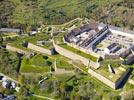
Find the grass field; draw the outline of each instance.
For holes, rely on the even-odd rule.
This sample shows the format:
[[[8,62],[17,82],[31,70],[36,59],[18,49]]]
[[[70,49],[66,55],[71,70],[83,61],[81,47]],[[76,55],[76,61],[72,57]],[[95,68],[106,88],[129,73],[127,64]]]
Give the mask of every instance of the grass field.
[[[59,68],[67,70],[72,70],[74,68],[73,65],[70,64],[63,60],[58,60],[60,59],[56,60],[57,68]]]
[[[63,37],[62,36],[60,37],[55,37],[53,38],[56,45],[57,44],[64,44]]]
[[[48,59],[44,59],[42,55],[37,55],[32,58],[30,59],[23,58],[20,71],[26,73],[34,72],[37,73],[41,73],[50,71],[50,66],[53,64],[53,60],[49,58]],[[48,61],[52,63],[51,65],[48,65],[47,63]]]
[[[30,72],[28,73],[32,72],[30,73],[39,72],[46,72],[50,71],[50,66],[52,66],[54,69],[54,63],[56,58],[56,62],[57,68],[68,70],[72,70],[74,69],[73,65],[69,64],[66,59],[68,58],[63,57],[59,55],[60,56],[53,56],[55,57],[51,56],[50,56],[38,54],[38,55],[35,56],[30,59],[28,59],[24,57],[22,61],[21,68],[21,72],[26,72],[26,73]],[[49,66],[48,63],[48,61],[52,63],[52,65]]]

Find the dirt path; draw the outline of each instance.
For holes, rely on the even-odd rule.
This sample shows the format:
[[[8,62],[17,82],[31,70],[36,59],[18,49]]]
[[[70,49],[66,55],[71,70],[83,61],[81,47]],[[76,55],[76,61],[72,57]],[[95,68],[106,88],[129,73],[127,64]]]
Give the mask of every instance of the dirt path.
[[[41,98],[47,100],[54,100],[54,99],[47,97],[34,94],[32,95],[39,98]]]
[[[10,80],[16,83],[20,83],[19,82],[8,76],[2,73],[0,73],[0,75],[1,75]]]

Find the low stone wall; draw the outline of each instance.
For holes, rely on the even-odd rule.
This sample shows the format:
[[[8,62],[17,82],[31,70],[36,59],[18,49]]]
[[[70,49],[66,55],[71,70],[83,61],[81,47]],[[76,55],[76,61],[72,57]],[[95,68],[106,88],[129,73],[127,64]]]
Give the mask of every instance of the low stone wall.
[[[41,53],[48,54],[48,55],[52,55],[52,54],[51,50],[40,47],[31,43],[28,43],[28,44],[27,48],[37,51]]]
[[[6,49],[14,52],[23,53],[23,54],[27,53],[27,51],[14,47],[9,44],[7,44],[6,47]]]
[[[97,68],[101,65],[97,62],[89,61],[90,60],[86,58],[72,52],[63,48],[58,45],[54,44],[55,50],[60,54],[70,59],[75,60],[81,61],[85,66],[91,66],[95,68]]]
[[[115,83],[101,75],[91,69],[89,69],[88,72],[89,73],[96,78],[105,84],[106,84],[111,87],[111,88],[116,89],[115,84]]]

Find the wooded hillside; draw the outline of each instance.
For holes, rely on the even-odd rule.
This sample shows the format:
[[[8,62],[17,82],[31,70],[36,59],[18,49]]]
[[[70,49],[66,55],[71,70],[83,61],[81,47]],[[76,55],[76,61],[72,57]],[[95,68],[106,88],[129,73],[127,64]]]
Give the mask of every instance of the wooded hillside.
[[[126,27],[132,30],[134,26],[134,17],[134,1],[132,0],[0,0],[0,27],[19,27],[20,25],[24,27],[31,26],[36,26],[42,24],[60,24],[68,21],[73,19],[77,17],[85,17],[93,19],[97,21],[102,21],[106,23],[107,22],[117,26],[124,27]]]

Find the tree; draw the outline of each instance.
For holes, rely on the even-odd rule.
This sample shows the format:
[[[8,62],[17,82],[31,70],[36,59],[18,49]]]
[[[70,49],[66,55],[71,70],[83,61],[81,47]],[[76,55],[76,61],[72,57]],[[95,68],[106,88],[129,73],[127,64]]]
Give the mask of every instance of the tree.
[[[92,99],[97,95],[94,89],[94,87],[93,83],[89,81],[89,82],[85,84],[83,83],[82,82],[79,88],[79,92],[78,92],[82,99],[90,99],[88,100]]]
[[[46,66],[51,66],[53,64],[51,63],[53,62],[49,61],[44,62],[46,63]]]
[[[43,57],[46,61],[48,58],[48,56],[43,56]]]

